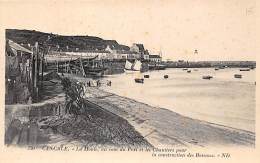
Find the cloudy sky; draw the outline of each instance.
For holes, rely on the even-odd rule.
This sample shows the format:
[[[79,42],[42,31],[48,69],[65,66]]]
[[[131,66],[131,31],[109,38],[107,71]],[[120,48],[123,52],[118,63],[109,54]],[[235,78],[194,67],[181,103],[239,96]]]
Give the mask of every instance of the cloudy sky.
[[[159,1],[132,0],[121,2],[118,0],[109,0],[101,2],[92,0],[78,1],[57,1],[47,2],[27,0],[21,2],[14,0],[0,0],[0,21],[4,24],[4,28],[33,29],[45,32],[49,32],[68,35],[87,35],[98,36],[107,39],[114,39],[123,44],[130,45],[133,43],[143,43],[148,50],[153,53],[157,53],[161,48],[164,59],[206,60],[256,60],[256,40],[255,36],[256,28],[255,0],[163,0]],[[193,55],[194,49],[198,49],[198,55]]]

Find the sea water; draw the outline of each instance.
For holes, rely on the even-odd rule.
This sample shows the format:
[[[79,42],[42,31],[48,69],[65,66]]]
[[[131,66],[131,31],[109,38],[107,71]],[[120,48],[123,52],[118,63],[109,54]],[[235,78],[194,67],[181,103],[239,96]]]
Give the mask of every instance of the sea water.
[[[255,93],[256,87],[255,70],[245,71],[239,71],[239,68],[229,68],[217,70],[217,71],[213,68],[202,68],[190,69],[191,73],[179,68],[170,69],[155,71],[151,71],[143,73],[131,73],[107,76],[105,79],[112,81],[111,87],[102,87],[107,91],[139,101],[157,107],[165,108],[183,115],[196,119],[231,127],[245,130],[255,132]],[[135,83],[134,79],[143,77],[147,73],[151,78],[145,78],[144,83]],[[205,75],[210,75],[214,77],[209,80],[201,79]],[[234,74],[242,74],[242,79],[234,78]],[[164,79],[164,75],[169,75],[169,79]]]

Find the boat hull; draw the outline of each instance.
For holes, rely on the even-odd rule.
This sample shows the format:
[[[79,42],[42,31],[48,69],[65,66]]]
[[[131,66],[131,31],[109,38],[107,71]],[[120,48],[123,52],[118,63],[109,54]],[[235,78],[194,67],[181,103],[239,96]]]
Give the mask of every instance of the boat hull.
[[[240,71],[250,71],[250,69],[240,69]]]
[[[136,78],[135,81],[137,83],[144,83],[144,79],[142,79]]]
[[[151,76],[147,75],[144,75],[144,78],[149,78]]]
[[[240,74],[236,74],[235,73],[234,78],[242,78],[242,75]]]
[[[130,69],[132,70],[126,69],[124,69],[124,72],[127,73],[134,73],[141,72],[138,70],[134,70]]]
[[[203,76],[202,79],[206,79],[209,80],[214,77],[211,76]]]

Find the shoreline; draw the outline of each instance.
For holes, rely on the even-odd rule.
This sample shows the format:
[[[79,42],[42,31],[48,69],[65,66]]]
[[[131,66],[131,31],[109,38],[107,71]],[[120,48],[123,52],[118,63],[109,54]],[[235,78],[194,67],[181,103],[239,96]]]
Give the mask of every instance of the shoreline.
[[[255,147],[255,133],[248,131],[217,124],[205,121],[195,119],[188,117],[182,115],[167,109],[163,108],[153,107],[149,105],[132,99],[107,92],[103,90],[91,87],[89,93],[89,97],[86,99],[105,109],[125,119],[150,143],[154,146],[199,146],[203,147],[208,146],[242,146]]]

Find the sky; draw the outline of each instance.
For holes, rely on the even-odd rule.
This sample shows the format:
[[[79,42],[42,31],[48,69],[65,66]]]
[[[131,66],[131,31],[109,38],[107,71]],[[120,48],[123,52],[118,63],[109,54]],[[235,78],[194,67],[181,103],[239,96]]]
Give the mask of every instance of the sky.
[[[164,59],[179,60],[179,59],[190,60],[256,60],[256,9],[255,0],[164,0],[158,1],[152,0],[148,1],[142,0],[121,1],[115,0],[96,1],[92,0],[78,1],[53,1],[25,0],[21,2],[14,0],[0,0],[0,22],[7,28],[28,29],[67,35],[84,35],[97,36],[106,39],[115,39],[121,44],[130,46],[134,43],[143,43],[145,47],[150,53],[155,54],[161,50]],[[198,49],[198,55],[194,54],[194,49]]]

